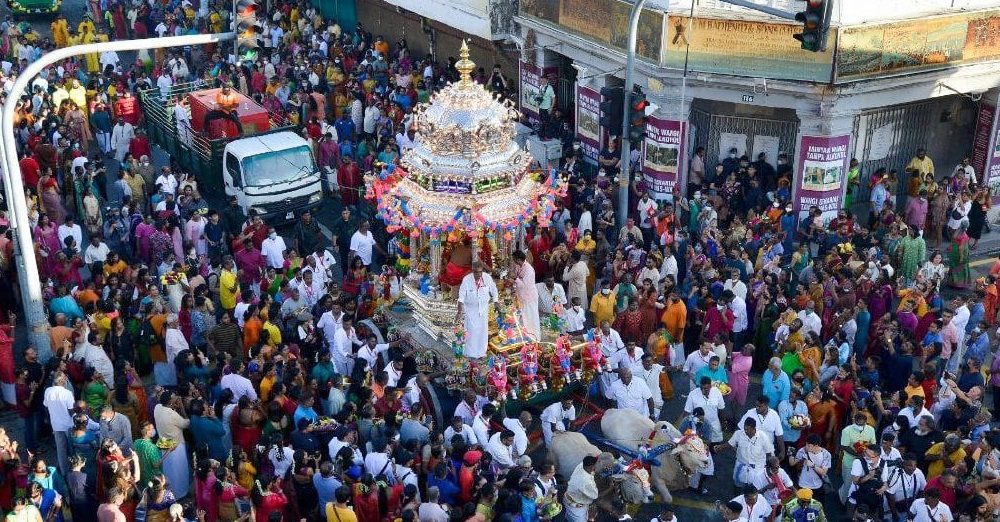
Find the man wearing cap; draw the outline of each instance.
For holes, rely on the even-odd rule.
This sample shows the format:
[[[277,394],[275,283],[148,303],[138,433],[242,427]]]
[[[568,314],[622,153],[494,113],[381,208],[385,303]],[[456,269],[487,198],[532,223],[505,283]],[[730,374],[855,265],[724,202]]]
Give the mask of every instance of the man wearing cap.
[[[801,488],[797,492],[795,497],[784,504],[784,522],[824,522],[827,520],[821,503],[813,499],[813,493],[812,489],[806,488]]]

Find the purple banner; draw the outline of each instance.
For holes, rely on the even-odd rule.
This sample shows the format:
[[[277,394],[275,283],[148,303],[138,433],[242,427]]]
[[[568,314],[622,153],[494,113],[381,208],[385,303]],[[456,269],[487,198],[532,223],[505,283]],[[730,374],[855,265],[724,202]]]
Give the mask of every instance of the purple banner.
[[[600,126],[600,109],[601,97],[599,92],[587,87],[577,86],[577,95],[576,135],[580,143],[581,149],[585,157],[596,161],[600,152],[603,141],[603,130]]]
[[[818,207],[823,213],[822,220],[827,221],[833,218],[842,207],[844,194],[846,174],[849,167],[849,150],[851,135],[829,137],[803,136],[799,145],[799,155],[798,170],[801,181],[796,194],[796,208],[801,220],[812,206]]]
[[[534,124],[538,121],[538,98],[541,80],[543,75],[550,78],[550,84],[555,90],[555,85],[551,80],[558,77],[558,67],[549,67],[542,69],[536,66],[520,60],[519,65],[520,89],[519,104],[520,110],[527,116],[530,122]],[[558,106],[558,100],[556,100],[554,106]]]
[[[990,152],[990,143],[993,133],[994,124],[996,115],[996,109],[994,106],[981,102],[977,118],[970,163],[978,177],[977,181],[981,183],[987,179],[986,167],[988,160],[991,156]]]
[[[646,137],[643,143],[643,153],[642,170],[645,182],[652,198],[659,200],[671,200],[673,186],[682,181],[682,177],[684,158],[684,147],[686,127],[685,122],[649,117],[646,123]]]

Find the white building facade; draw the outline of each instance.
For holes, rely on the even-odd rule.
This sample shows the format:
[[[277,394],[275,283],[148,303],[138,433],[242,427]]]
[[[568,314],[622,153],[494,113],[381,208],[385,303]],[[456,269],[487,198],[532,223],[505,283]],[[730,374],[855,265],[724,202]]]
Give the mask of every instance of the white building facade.
[[[935,161],[937,178],[952,174],[961,158],[969,157],[981,182],[1000,187],[1000,156],[996,107],[1000,101],[1000,1],[916,0],[909,2],[873,2],[861,0],[835,0],[826,52],[803,51],[792,35],[800,31],[800,24],[742,9],[714,0],[702,0],[692,9],[690,0],[650,0],[639,21],[636,82],[658,108],[649,121],[643,151],[643,174],[656,195],[665,198],[674,184],[686,185],[690,157],[697,147],[705,147],[708,169],[734,149],[755,159],[762,151],[773,166],[779,152],[787,155],[794,172],[791,200],[800,211],[814,204],[829,214],[843,207],[849,159],[859,159],[863,180],[853,196],[855,212],[867,212],[868,175],[881,168],[900,172],[920,147]],[[517,21],[525,44],[521,90],[530,92],[536,73],[543,71],[574,77],[577,138],[591,157],[621,130],[596,128],[600,87],[623,85],[629,0],[521,0]],[[761,4],[789,11],[802,10],[803,3],[793,0],[759,0]]]

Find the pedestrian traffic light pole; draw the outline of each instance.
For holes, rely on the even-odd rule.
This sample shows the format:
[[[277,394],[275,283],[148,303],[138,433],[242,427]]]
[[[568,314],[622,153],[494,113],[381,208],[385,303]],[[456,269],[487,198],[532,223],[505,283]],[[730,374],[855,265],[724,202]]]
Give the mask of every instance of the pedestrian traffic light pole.
[[[28,86],[45,68],[66,59],[91,53],[101,53],[107,51],[131,51],[200,45],[228,41],[234,38],[235,32],[194,35],[94,43],[66,47],[49,52],[27,66],[17,77],[2,109],[2,150],[4,169],[4,191],[10,214],[11,228],[15,243],[15,263],[30,341],[42,357],[48,357],[51,353],[47,322],[42,299],[42,287],[31,232],[24,186],[18,158],[14,128],[14,118],[17,105]]]
[[[631,112],[631,93],[633,89],[638,22],[646,0],[636,0],[631,9],[630,15],[627,57],[623,95],[622,130],[619,169],[619,195],[617,221],[619,227],[624,227],[628,214],[629,190],[631,179],[631,155],[630,130],[631,120],[628,116]]]

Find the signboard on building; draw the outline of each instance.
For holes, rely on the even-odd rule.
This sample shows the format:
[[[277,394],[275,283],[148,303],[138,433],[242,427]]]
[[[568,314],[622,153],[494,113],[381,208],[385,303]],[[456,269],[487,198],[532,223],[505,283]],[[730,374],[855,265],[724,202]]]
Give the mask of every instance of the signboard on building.
[[[657,200],[670,199],[672,190],[675,184],[682,182],[682,177],[684,161],[685,123],[680,121],[659,119],[651,116],[647,119],[646,130],[646,137],[643,144],[643,152],[642,171],[644,180],[652,198]]]
[[[998,125],[998,117],[1000,117],[1000,111],[994,110],[994,115],[990,132],[990,141],[987,150],[987,155],[982,177],[991,194],[994,206],[1000,202],[1000,125]]]
[[[558,67],[547,67],[544,70],[534,65],[524,61],[519,61],[519,83],[520,87],[519,108],[528,118],[532,124],[539,122],[538,104],[538,100],[541,78],[543,74],[551,79],[558,76]]]
[[[829,137],[802,136],[799,146],[798,170],[801,181],[795,196],[796,202],[795,208],[801,218],[805,217],[810,207],[817,206],[823,213],[822,219],[826,221],[833,218],[842,207],[843,203],[846,173],[849,167],[849,148],[851,139],[850,135]]]
[[[689,70],[701,72],[743,76],[776,78],[823,82],[829,82],[832,75],[833,51],[835,44],[835,34],[831,32],[826,52],[811,52],[803,50],[792,35],[801,32],[801,24],[766,23],[753,21],[697,18],[691,21],[686,17],[670,16],[666,33],[666,66],[683,69],[686,57]]]
[[[972,153],[970,159],[970,163],[978,177],[978,182],[981,183],[986,179],[986,166],[991,156],[990,143],[993,133],[994,124],[996,119],[996,107],[986,103],[980,103],[976,124],[972,147]]]
[[[602,44],[624,52],[628,48],[629,18],[632,3],[621,0],[521,0],[519,13],[556,25]],[[638,57],[660,64],[664,30],[664,16],[662,12],[645,8],[640,16],[637,34],[636,51]]]
[[[837,81],[852,80],[895,74],[942,68],[982,61],[1000,59],[1000,10],[983,11],[862,26],[840,28],[836,59]]]
[[[596,161],[600,152],[602,145],[603,130],[600,126],[600,109],[601,97],[599,92],[585,86],[577,86],[576,121],[576,136],[580,143],[581,150],[586,158]]]

